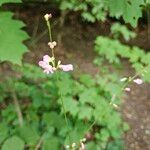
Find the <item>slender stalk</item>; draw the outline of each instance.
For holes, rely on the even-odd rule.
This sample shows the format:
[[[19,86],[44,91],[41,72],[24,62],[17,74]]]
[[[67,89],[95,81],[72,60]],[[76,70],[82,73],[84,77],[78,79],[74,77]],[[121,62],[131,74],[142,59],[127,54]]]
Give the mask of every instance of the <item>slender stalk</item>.
[[[69,126],[69,125],[67,117],[65,108],[63,100],[63,96],[61,90],[59,90],[59,93],[62,106],[64,116],[67,128],[68,128],[68,132],[69,144],[71,147],[71,139],[69,129],[70,131]],[[48,31],[49,35],[49,39],[51,43],[52,41],[53,43],[52,38],[51,25],[49,20],[45,22],[47,22]],[[54,49],[50,49],[52,50],[52,55],[54,58],[54,68],[56,65],[54,52]],[[58,75],[56,71],[57,81],[58,82],[59,82]]]
[[[147,65],[147,66],[143,68],[140,72],[136,74],[132,77],[129,78],[127,82],[123,85],[120,92],[122,92],[125,88],[125,86],[126,88],[128,84],[133,81],[133,80],[147,70],[145,69],[150,67],[150,64]],[[112,97],[110,104],[113,104],[113,102],[117,96],[118,98],[119,96],[118,97],[115,93]]]
[[[12,91],[12,96],[16,110],[18,118],[18,121],[21,128],[23,125],[23,117],[19,103],[19,102],[16,95],[15,91]]]
[[[61,91],[59,88],[59,93],[62,106],[64,116],[67,128],[68,128],[68,132],[69,144],[71,147],[71,141],[70,130],[69,132],[70,128],[69,130],[69,125],[66,113],[65,104],[64,106],[63,96]],[[59,82],[58,75],[56,71],[57,81],[58,82]]]
[[[52,37],[51,26],[50,21],[46,21],[47,23],[48,30],[49,34],[49,38],[50,42],[54,42],[52,41]],[[52,50],[52,55],[55,59],[54,51],[53,47],[51,50]]]

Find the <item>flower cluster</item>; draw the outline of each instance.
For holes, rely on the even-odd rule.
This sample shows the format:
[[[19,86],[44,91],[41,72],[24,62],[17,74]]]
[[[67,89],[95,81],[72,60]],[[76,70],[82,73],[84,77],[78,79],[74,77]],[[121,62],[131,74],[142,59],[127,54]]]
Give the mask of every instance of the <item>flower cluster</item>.
[[[139,79],[139,78],[135,79],[134,78],[133,82],[139,85],[143,83],[143,80]],[[123,82],[128,81],[130,80],[126,77],[125,77],[121,79],[120,78],[120,82]],[[124,90],[127,92],[130,92],[132,90],[128,87],[127,86]]]
[[[45,20],[46,20],[49,32],[50,40],[50,42],[48,42],[48,46],[50,47],[52,53],[52,57],[51,57],[48,55],[43,56],[43,60],[41,61],[39,61],[39,65],[43,70],[44,68],[44,73],[48,74],[52,74],[53,73],[57,70],[60,69],[67,72],[70,71],[74,70],[73,69],[73,65],[71,64],[63,65],[62,66],[61,61],[58,61],[56,65],[56,63],[54,53],[54,49],[53,51],[54,47],[58,44],[54,41],[52,41],[51,31],[49,19],[53,16],[51,14],[47,14],[45,15],[44,16]]]
[[[54,40],[53,42],[49,42],[48,44],[51,49],[53,49],[57,44]]]
[[[44,57],[43,55],[43,60],[41,61],[39,61],[39,66],[44,69],[44,73],[48,74],[53,73],[57,70],[60,69],[66,72],[68,71],[72,71],[73,69],[73,65],[72,64],[62,65],[60,60],[59,62],[58,60],[57,66],[55,66],[55,58],[53,57],[51,57],[47,55],[45,55]]]

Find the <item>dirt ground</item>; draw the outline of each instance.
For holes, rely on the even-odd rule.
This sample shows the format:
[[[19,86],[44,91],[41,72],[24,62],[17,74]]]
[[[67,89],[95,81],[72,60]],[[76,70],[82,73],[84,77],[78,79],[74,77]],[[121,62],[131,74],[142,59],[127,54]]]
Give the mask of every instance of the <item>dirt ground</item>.
[[[94,58],[95,54],[93,48],[93,42],[96,36],[100,34],[103,35],[109,35],[109,27],[112,22],[108,21],[104,24],[92,24],[90,25],[86,23],[81,23],[81,19],[71,14],[66,18],[65,24],[62,28],[58,28],[58,19],[54,20],[53,32],[54,38],[56,41],[61,30],[62,34],[62,44],[58,43],[58,48],[57,46],[56,53],[57,57],[65,62],[65,63],[70,62],[74,64],[76,72],[86,72],[91,74],[95,74],[98,70],[93,64],[92,62]],[[126,144],[126,150],[150,150],[150,84],[143,84],[139,86],[134,84],[130,86],[132,90],[125,96],[122,107],[122,113],[124,120],[128,122],[130,126],[130,130],[124,135],[124,139]],[[29,46],[30,51],[24,55],[24,61],[27,62],[36,64],[40,60],[43,55],[48,53],[48,45],[47,47],[48,37],[46,27],[42,15],[49,11],[38,8],[33,8],[33,6],[15,9],[12,7],[11,9],[16,11],[15,16],[20,19],[24,21],[27,25],[25,29],[31,37],[30,41],[24,42]],[[132,45],[137,45],[141,47],[141,48],[150,49],[150,44],[148,41],[147,26],[141,24],[140,28],[136,29],[137,34],[137,38],[133,40],[128,44]],[[132,70],[127,62],[125,62],[125,74],[133,74],[133,70]],[[57,18],[59,14],[55,13],[53,9],[52,12]]]

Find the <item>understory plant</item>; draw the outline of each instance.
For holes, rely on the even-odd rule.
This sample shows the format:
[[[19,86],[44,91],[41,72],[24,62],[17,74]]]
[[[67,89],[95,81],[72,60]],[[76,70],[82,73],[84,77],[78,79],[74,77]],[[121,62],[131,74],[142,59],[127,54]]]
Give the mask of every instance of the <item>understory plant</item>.
[[[25,65],[21,68],[16,67],[14,70],[19,76],[13,78],[7,77],[4,82],[0,86],[0,93],[1,111],[0,115],[1,121],[0,127],[1,131],[0,137],[1,149],[6,150],[10,148],[14,150],[32,149],[36,150],[40,148],[44,150],[51,150],[49,149],[57,150],[65,148],[68,144],[71,148],[68,149],[79,149],[81,146],[82,140],[87,140],[83,142],[87,150],[96,149],[123,149],[122,133],[128,129],[128,125],[123,121],[118,109],[120,107],[114,107],[115,105],[110,104],[111,100],[112,94],[116,93],[118,95],[115,99],[115,104],[119,106],[120,102],[119,97],[122,84],[114,74],[113,78],[109,75],[105,76],[105,81],[102,76],[98,75],[94,78],[88,74],[84,74],[78,77],[76,77],[68,73],[58,72],[56,77],[56,74],[49,75],[43,74],[39,68],[32,65]],[[68,133],[68,128],[65,121],[63,106],[65,107],[65,111],[68,121],[71,144],[69,144]],[[62,93],[63,107],[61,101],[60,90]],[[19,105],[15,104],[17,100]]]
[[[120,23],[114,24],[111,28],[110,38],[101,36],[98,36],[95,42],[95,50],[98,55],[94,62],[98,65],[101,65],[100,71],[94,76],[83,74],[76,76],[67,72],[75,70],[72,64],[64,65],[55,56],[55,48],[58,42],[54,41],[53,42],[50,23],[52,15],[47,13],[44,17],[48,26],[49,38],[48,45],[50,49],[49,54],[45,54],[39,64],[43,71],[36,66],[25,64],[21,67],[17,66],[13,66],[14,76],[7,76],[0,74],[3,80],[0,85],[0,118],[1,122],[0,127],[0,149],[5,150],[33,150],[58,150],[62,149],[77,150],[124,150],[124,146],[122,138],[124,132],[128,130],[129,126],[122,119],[119,106],[124,92],[129,92],[132,90],[128,85],[131,81],[138,85],[142,84],[144,80],[149,81],[149,74],[150,70],[149,61],[150,55],[137,47],[130,47],[120,42],[118,38],[122,37],[127,41],[136,36],[134,32],[129,31],[126,26],[122,26]],[[86,0],[82,2],[74,0],[59,1],[61,11],[69,10],[80,11],[83,18],[89,22],[93,22],[106,19],[107,15],[118,18],[122,17],[126,23],[130,23],[134,28],[137,24],[138,18],[142,16],[142,8],[148,1],[136,0],[131,1],[123,0],[117,0],[118,6],[110,0],[106,1]],[[20,30],[25,24],[12,19],[12,13],[0,11],[0,15],[3,20],[0,25],[0,37],[2,44],[0,47],[0,57],[1,61],[8,60],[20,64],[22,55],[26,50],[26,48],[21,42],[28,37],[26,33]],[[106,60],[112,64],[121,64],[121,58],[127,58],[137,72],[133,77],[121,77],[116,74],[111,72],[101,64]],[[13,1],[9,0],[3,0],[0,4],[7,2],[22,2],[19,0]],[[136,8],[136,12],[130,14]],[[123,9],[119,7],[125,5]]]
[[[133,89],[128,88],[128,83],[132,82],[132,81],[139,85],[144,82],[138,78],[138,74],[132,77],[125,77],[119,80],[120,77],[115,74],[110,74],[107,69],[101,67],[101,73],[96,74],[94,77],[88,74],[84,74],[77,76],[67,73],[67,71],[72,71],[74,66],[70,64],[66,65],[62,65],[61,62],[56,60],[54,47],[58,44],[52,40],[50,24],[51,18],[51,14],[46,14],[45,19],[48,27],[50,40],[48,44],[51,50],[51,53],[44,56],[42,61],[39,61],[39,65],[44,71],[35,66],[25,64],[21,67],[15,65],[12,69],[15,71],[16,75],[12,76],[4,76],[2,72],[3,81],[0,85],[0,105],[1,109],[0,116],[1,121],[0,128],[0,145],[2,150],[13,150],[22,150],[27,149],[32,150],[36,150],[40,149],[45,150],[58,150],[62,149],[77,150],[92,150],[90,149],[99,150],[103,149],[114,150],[119,150],[124,149],[122,138],[123,133],[129,129],[128,125],[123,121],[119,109],[120,100],[124,91],[129,92]],[[144,68],[140,73],[141,74],[146,73]]]

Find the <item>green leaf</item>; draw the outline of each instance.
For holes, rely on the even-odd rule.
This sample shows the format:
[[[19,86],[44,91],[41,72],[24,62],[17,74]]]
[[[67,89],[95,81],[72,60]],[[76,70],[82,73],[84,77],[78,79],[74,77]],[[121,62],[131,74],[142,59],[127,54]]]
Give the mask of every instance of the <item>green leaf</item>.
[[[48,139],[44,140],[42,148],[42,150],[59,150],[60,148],[60,144],[57,137],[51,137]]]
[[[47,127],[51,126],[56,128],[60,130],[61,127],[62,129],[65,125],[65,121],[58,113],[54,112],[49,112],[51,113],[44,113],[43,117],[43,121],[47,126]]]
[[[138,19],[142,16],[142,10],[141,5],[144,4],[144,0],[116,0],[114,3],[114,0],[109,0],[108,5],[110,11],[110,15],[113,16],[117,17],[118,19],[121,16],[123,16],[123,20],[124,19],[126,23],[130,23],[133,27],[136,27]]]
[[[2,141],[3,143],[3,139],[4,141],[7,137],[9,132],[9,128],[8,128],[6,123],[4,122],[3,121],[0,125],[0,145]]]
[[[93,109],[91,107],[87,106],[83,106],[81,107],[80,108],[80,109],[78,117],[80,119],[86,119],[90,120],[92,116]]]
[[[12,137],[11,137],[5,141],[2,147],[2,150],[11,150],[9,149],[14,150],[23,150],[25,145],[24,141],[21,140],[23,139],[18,138],[20,137],[14,136]]]
[[[67,97],[65,98],[64,99],[64,106],[67,113],[68,111],[71,115],[76,116],[79,110],[78,106],[78,102],[71,97]]]
[[[5,3],[21,3],[23,1],[19,0],[1,0],[0,2],[0,6]]]
[[[128,29],[125,25],[121,25],[120,23],[114,23],[111,27],[111,32],[114,36],[115,38],[119,38],[121,34],[123,36],[126,41],[128,41],[133,38],[135,38],[136,34]]]
[[[82,15],[82,17],[86,20],[90,22],[95,22],[95,18],[91,13],[87,12],[83,12]]]
[[[85,104],[85,103],[94,104],[95,101],[99,98],[97,93],[97,89],[95,88],[91,88],[84,90],[84,92],[82,92],[79,96],[80,103]]]
[[[24,140],[28,145],[32,145],[36,144],[40,137],[39,136],[36,130],[36,129],[33,128],[29,126],[25,126],[19,129],[19,134],[22,139],[24,139]]]
[[[80,76],[80,82],[84,84],[85,86],[90,87],[95,85],[95,81],[94,81],[93,77],[87,74],[84,74]]]
[[[13,13],[9,12],[0,12],[0,39],[1,43],[0,50],[0,61],[5,61],[7,60],[17,64],[21,64],[22,56],[27,50],[27,48],[22,42],[28,38],[29,36],[23,31],[20,29],[23,28],[25,26],[23,22],[15,20],[12,19]]]

